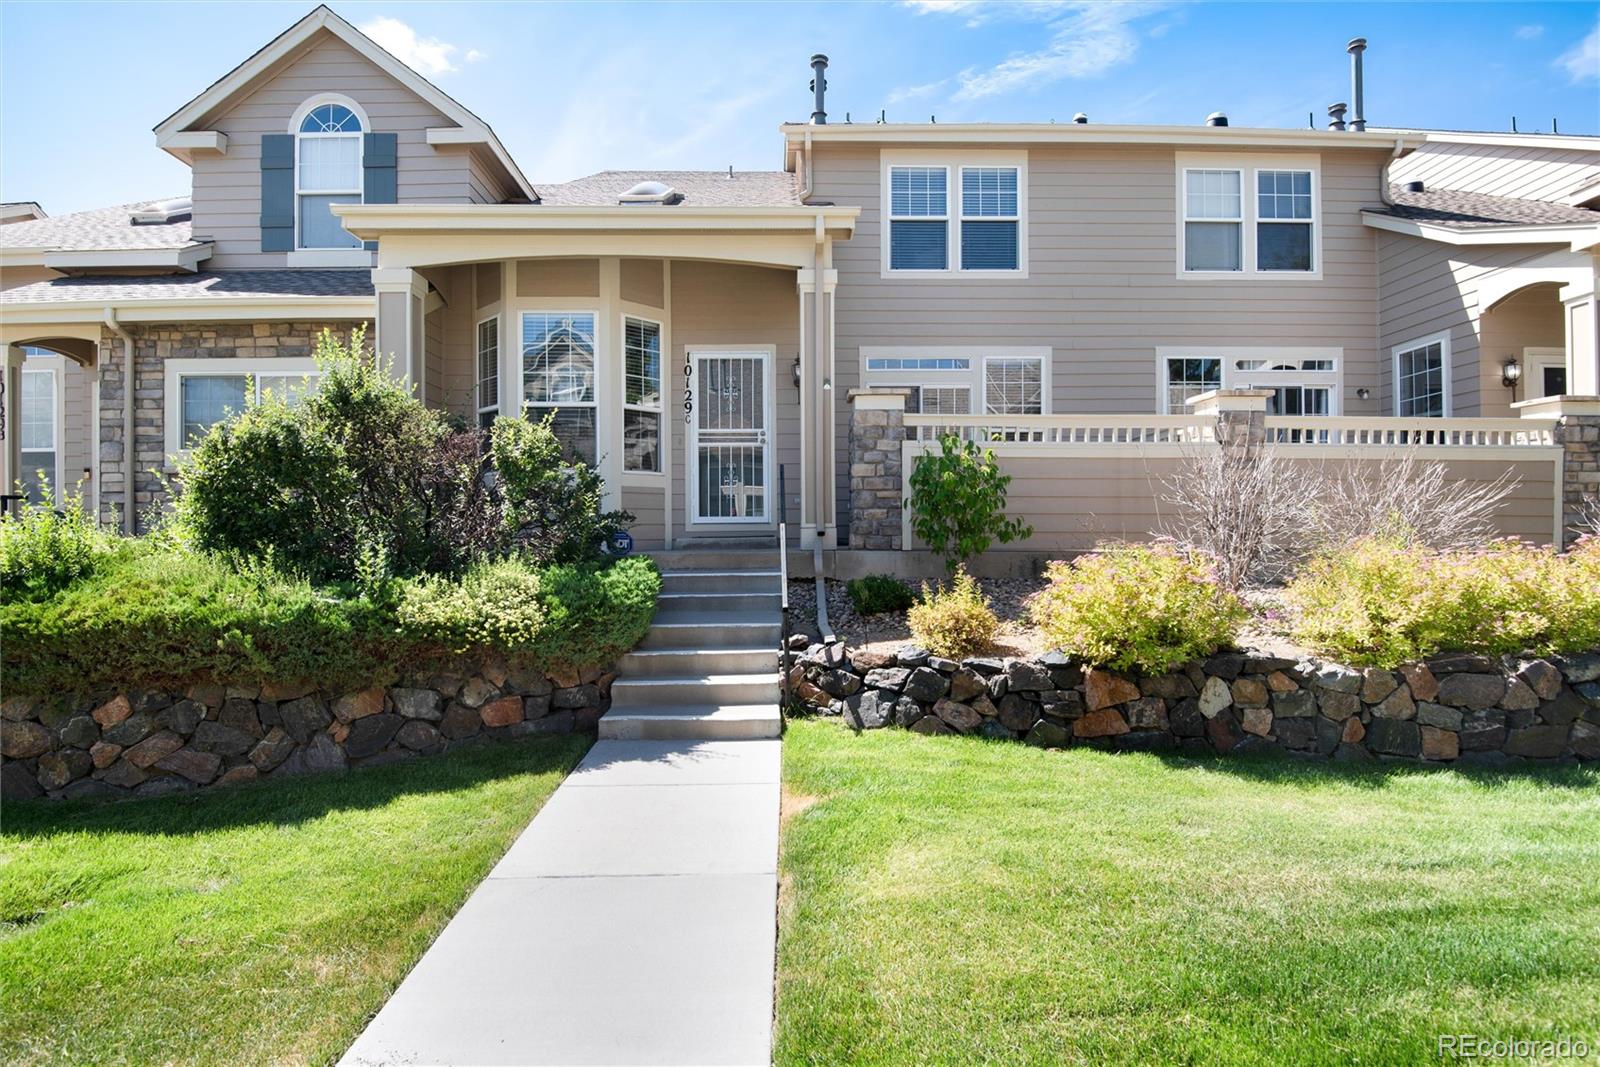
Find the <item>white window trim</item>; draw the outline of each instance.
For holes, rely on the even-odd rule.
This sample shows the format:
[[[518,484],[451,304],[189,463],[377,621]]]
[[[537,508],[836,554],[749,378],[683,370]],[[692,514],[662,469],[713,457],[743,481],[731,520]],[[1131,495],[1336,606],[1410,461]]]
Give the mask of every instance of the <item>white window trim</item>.
[[[480,427],[483,415],[492,411],[498,414],[504,414],[506,382],[503,375],[505,330],[499,312],[478,319],[474,324],[473,341],[474,404]],[[491,322],[496,323],[496,349],[495,378],[497,385],[497,399],[494,405],[485,405],[482,396],[481,355],[481,331],[483,326]]]
[[[1029,278],[1028,157],[1027,152],[982,150],[960,151],[930,150],[885,150],[880,153],[880,277],[885,279],[972,280],[997,279],[1017,280]],[[1007,167],[1017,169],[1018,226],[1018,268],[1014,270],[961,270],[960,238],[963,213],[960,201],[960,175],[962,170],[977,167]],[[890,269],[892,206],[890,170],[899,167],[932,167],[946,171],[946,208],[947,268],[942,270]],[[1001,217],[982,216],[974,218],[1006,222]],[[916,216],[931,220],[935,216]]]
[[[981,416],[986,412],[986,365],[995,359],[1037,359],[1041,364],[1042,414],[1050,414],[1052,409],[1053,350],[1047,346],[1017,346],[963,345],[959,346],[862,346],[859,351],[862,384],[873,387],[942,386],[963,386],[969,389],[971,414]],[[929,358],[964,358],[971,362],[967,370],[869,370],[867,360],[882,358],[906,359]]]
[[[1323,236],[1322,185],[1319,155],[1248,155],[1178,152],[1176,156],[1176,242],[1176,275],[1178,279],[1211,281],[1232,280],[1318,281],[1323,279]],[[1229,170],[1239,172],[1241,177],[1241,271],[1186,271],[1186,222],[1227,222],[1222,219],[1189,219],[1187,215],[1187,172],[1203,170]],[[1312,227],[1311,253],[1313,270],[1307,271],[1260,270],[1257,266],[1257,226],[1259,222],[1258,174],[1263,171],[1308,171],[1311,177],[1312,217],[1308,220],[1266,220],[1299,223],[1309,222]]]
[[[1184,415],[1190,412],[1171,410],[1168,400],[1168,359],[1217,359],[1221,361],[1221,389],[1246,388],[1256,384],[1270,388],[1273,376],[1281,374],[1282,380],[1276,384],[1288,385],[1325,386],[1329,388],[1329,416],[1342,415],[1345,374],[1345,353],[1342,347],[1262,346],[1157,346],[1156,353],[1157,414]],[[1233,366],[1239,360],[1332,360],[1335,368],[1331,371],[1242,371]]]
[[[261,357],[257,358],[223,358],[167,359],[164,363],[164,424],[165,450],[168,458],[184,458],[190,451],[182,446],[182,407],[181,386],[183,377],[198,376],[246,375],[253,378],[260,374],[296,376],[316,375],[318,369],[315,359],[310,357]]]
[[[34,374],[50,376],[52,380],[53,434],[54,470],[50,472],[52,495],[51,505],[59,507],[62,501],[63,487],[62,483],[65,460],[65,425],[66,419],[64,357],[54,352],[43,355],[25,357],[21,371],[23,375]],[[9,493],[13,491],[14,486],[6,486],[3,491]],[[29,361],[37,363],[32,367],[26,366]],[[19,476],[26,468],[22,467],[18,471]],[[20,420],[20,401],[19,397],[18,415]],[[19,463],[21,452],[30,450],[19,449]]]
[[[657,460],[660,465],[658,470],[629,470],[626,465],[626,448],[621,459],[621,469],[628,477],[665,478],[670,459],[665,446],[667,432],[665,406],[668,370],[670,361],[666,346],[667,332],[665,323],[652,316],[624,310],[620,315],[618,338],[621,357],[621,380],[619,386],[619,412],[632,411],[657,414],[658,418]],[[658,400],[655,406],[626,402],[627,379],[627,324],[630,319],[648,323],[656,327],[661,348],[657,394]],[[625,414],[620,414],[624,431],[626,424]]]
[[[295,137],[293,166],[294,182],[294,241],[288,264],[292,267],[370,266],[374,255],[358,245],[355,249],[308,248],[301,245],[300,223],[302,195],[356,195],[364,199],[364,163],[365,135],[372,130],[367,114],[360,104],[348,96],[332,93],[322,93],[307,99],[293,113],[287,132]],[[358,187],[353,189],[320,189],[303,191],[301,187],[300,142],[302,138],[322,139],[353,136],[357,143],[357,167]],[[348,108],[360,120],[361,130],[358,134],[301,133],[300,125],[314,108],[330,104]]]
[[[610,385],[606,371],[606,351],[611,339],[606,336],[607,317],[598,303],[579,304],[559,299],[522,299],[514,300],[513,321],[515,325],[514,350],[515,354],[516,414],[525,417],[530,409],[547,410],[588,408],[595,411],[596,454],[589,466],[599,471],[601,457],[606,453],[606,417],[601,401]],[[594,322],[594,400],[590,402],[576,402],[560,405],[529,401],[526,392],[526,368],[524,348],[524,320],[528,314],[545,315],[590,315]],[[515,286],[515,271],[509,281]],[[502,382],[502,398],[506,394]]]
[[[1453,410],[1452,353],[1450,332],[1444,331],[1396,345],[1391,350],[1391,368],[1392,415],[1401,418],[1400,355],[1438,343],[1441,349],[1442,394],[1442,418],[1452,417]]]
[[[1567,372],[1569,388],[1571,381],[1571,370],[1565,349],[1561,347],[1543,346],[1527,346],[1522,349],[1523,387],[1523,396],[1528,399],[1535,398],[1531,390],[1531,383],[1538,379],[1542,390],[1542,372],[1549,368],[1561,369]]]

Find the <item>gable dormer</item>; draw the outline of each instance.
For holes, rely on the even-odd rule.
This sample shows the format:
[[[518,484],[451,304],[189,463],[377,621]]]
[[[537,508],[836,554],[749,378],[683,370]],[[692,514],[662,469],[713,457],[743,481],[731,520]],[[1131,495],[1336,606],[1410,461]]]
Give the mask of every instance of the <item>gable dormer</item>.
[[[193,185],[193,232],[215,243],[212,269],[370,266],[372,254],[340,227],[329,208],[340,203],[490,203],[531,201],[537,195],[486,123],[324,6],[316,9],[154,128],[159,146],[190,165]]]

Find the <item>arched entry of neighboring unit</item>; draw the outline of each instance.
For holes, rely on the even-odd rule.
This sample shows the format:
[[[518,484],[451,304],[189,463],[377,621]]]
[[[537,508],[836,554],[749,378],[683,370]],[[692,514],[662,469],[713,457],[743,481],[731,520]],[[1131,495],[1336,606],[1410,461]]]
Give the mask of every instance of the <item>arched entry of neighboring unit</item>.
[[[1564,313],[1559,294],[1561,283],[1555,281],[1527,284],[1504,295],[1482,313],[1479,324],[1483,396],[1504,396],[1507,403],[1565,393],[1569,390],[1570,370],[1566,348]],[[1503,384],[1509,378],[1514,379],[1514,387]]]

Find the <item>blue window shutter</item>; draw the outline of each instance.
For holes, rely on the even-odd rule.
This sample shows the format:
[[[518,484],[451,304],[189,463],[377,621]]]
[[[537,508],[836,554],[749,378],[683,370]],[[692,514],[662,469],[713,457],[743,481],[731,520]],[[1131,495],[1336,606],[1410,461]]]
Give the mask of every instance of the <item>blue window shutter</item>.
[[[895,270],[943,270],[948,268],[947,221],[897,220],[891,223],[890,269]]]
[[[290,134],[263,134],[261,140],[261,206],[259,222],[262,252],[287,252],[294,248],[294,167],[296,138]]]
[[[370,204],[397,204],[397,133],[368,133],[364,135],[363,157],[364,177],[363,186],[363,202]],[[376,250],[378,244],[369,241],[365,243],[365,248],[370,251]]]
[[[964,221],[961,230],[962,270],[1018,270],[1018,223],[1014,221]]]

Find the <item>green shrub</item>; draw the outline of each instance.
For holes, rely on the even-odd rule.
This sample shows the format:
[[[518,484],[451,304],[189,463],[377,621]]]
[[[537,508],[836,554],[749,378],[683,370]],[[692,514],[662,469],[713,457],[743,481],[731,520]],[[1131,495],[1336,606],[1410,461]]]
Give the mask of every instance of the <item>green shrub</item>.
[[[402,585],[396,608],[399,632],[406,639],[459,654],[475,648],[496,648],[514,659],[537,651],[544,625],[544,609],[539,599],[540,575],[518,561],[501,561],[474,565],[459,581],[440,577],[425,577]]]
[[[645,636],[654,617],[661,578],[652,559],[633,555],[604,568],[589,564],[560,564],[542,570],[539,596],[546,620],[537,651],[538,663],[547,667],[580,667],[607,663],[637,645]]]
[[[924,582],[921,595],[907,612],[909,627],[918,643],[936,655],[957,659],[989,650],[999,629],[999,622],[974,578],[962,566],[958,566],[952,585],[948,590],[942,583],[933,590]]]
[[[915,595],[906,583],[887,575],[869,575],[862,578],[849,580],[846,585],[846,590],[856,613],[863,616],[890,612],[905,611],[915,602]]]
[[[1600,540],[1586,538],[1565,555],[1515,542],[1501,542],[1482,550],[1435,551],[1411,542],[1370,537],[1310,561],[1287,587],[1287,598],[1295,610],[1294,636],[1310,647],[1347,663],[1388,668],[1443,652],[1515,653],[1528,650],[1543,654],[1600,649]]]
[[[947,569],[954,573],[959,565],[986,550],[994,540],[1005,544],[1032,536],[1032,527],[1022,520],[1005,518],[1006,490],[1012,478],[1001,471],[992,450],[982,449],[975,443],[948,433],[940,438],[941,452],[917,457],[909,481],[912,493],[907,503],[912,512],[912,530],[932,551],[944,557]]]
[[[149,549],[136,541],[114,560],[49,601],[9,604],[0,609],[6,644],[3,677],[6,688],[35,696],[129,686],[178,688],[205,682],[318,682],[335,686],[367,680],[392,656],[378,611],[364,598],[345,598],[262,566],[241,570],[216,555]]]
[[[0,520],[0,603],[45,598],[90,575],[116,549],[116,539],[100,529],[84,508],[79,494],[68,494],[59,513],[50,507],[23,500],[17,512]]]
[[[1167,546],[1107,545],[1072,562],[1052,562],[1046,571],[1050,584],[1031,601],[1030,614],[1052,647],[1084,662],[1120,671],[1159,674],[1232,643],[1247,612],[1239,599],[1219,585],[1210,565]]]
[[[634,519],[627,511],[600,512],[604,480],[586,464],[565,462],[562,446],[553,429],[554,412],[538,423],[516,418],[496,419],[490,436],[498,497],[502,504],[499,526],[507,544],[544,562],[597,562],[602,546]]]

